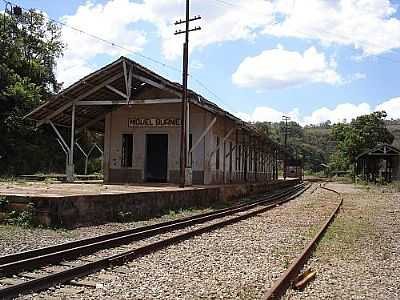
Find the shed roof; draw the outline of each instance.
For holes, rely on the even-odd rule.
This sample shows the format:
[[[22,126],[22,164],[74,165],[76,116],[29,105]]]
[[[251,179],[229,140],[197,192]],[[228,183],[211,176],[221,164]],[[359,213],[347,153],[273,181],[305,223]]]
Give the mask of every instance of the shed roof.
[[[37,126],[47,123],[51,120],[54,124],[67,127],[71,126],[72,105],[78,103],[75,110],[75,123],[77,128],[88,128],[100,131],[104,130],[104,118],[107,113],[128,102],[133,104],[151,100],[145,97],[145,91],[156,90],[160,101],[165,99],[165,103],[181,98],[182,92],[182,85],[167,79],[126,57],[122,56],[115,61],[84,77],[57,94],[24,117],[37,121]],[[228,118],[250,133],[255,135],[262,136],[254,125],[243,121],[197,93],[189,89],[188,97],[190,102],[216,115]],[[268,139],[271,145],[278,147],[272,140]],[[131,69],[132,78],[128,78]],[[127,97],[128,93],[133,96]],[[126,83],[130,81],[130,86]]]
[[[363,152],[356,157],[356,161],[363,157],[370,156],[380,157],[395,156],[400,155],[400,149],[386,143],[384,143],[376,146]]]

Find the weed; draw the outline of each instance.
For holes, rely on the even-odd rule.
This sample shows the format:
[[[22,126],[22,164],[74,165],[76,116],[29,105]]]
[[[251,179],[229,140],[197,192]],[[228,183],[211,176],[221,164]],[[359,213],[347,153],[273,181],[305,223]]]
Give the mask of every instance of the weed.
[[[283,261],[284,265],[284,269],[287,269],[289,267],[290,263],[288,256],[284,256],[284,263]]]
[[[33,205],[31,202],[26,209],[22,211],[16,211],[14,210],[9,213],[6,219],[6,222],[11,225],[15,225],[24,227],[29,228],[35,226],[34,218]]]
[[[134,217],[133,213],[128,211],[129,212],[120,211],[119,213],[118,211],[117,220],[120,222],[128,222],[133,220],[134,218]]]
[[[9,203],[8,199],[4,196],[0,196],[0,211],[5,211],[8,206]]]

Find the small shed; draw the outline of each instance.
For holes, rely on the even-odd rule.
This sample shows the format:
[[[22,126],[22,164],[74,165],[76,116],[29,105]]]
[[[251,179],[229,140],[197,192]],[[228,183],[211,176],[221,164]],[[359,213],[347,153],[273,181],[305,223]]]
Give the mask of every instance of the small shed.
[[[366,181],[371,181],[376,183],[379,179],[386,182],[390,182],[394,180],[400,180],[400,173],[399,162],[400,150],[392,145],[386,144],[380,144],[375,147],[367,150],[363,152],[356,157],[355,168],[355,176],[361,178]]]

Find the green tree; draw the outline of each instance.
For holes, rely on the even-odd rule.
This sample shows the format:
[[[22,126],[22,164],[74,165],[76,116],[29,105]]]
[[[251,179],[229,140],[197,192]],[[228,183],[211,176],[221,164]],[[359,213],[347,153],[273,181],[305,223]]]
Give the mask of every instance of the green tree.
[[[385,124],[386,112],[382,111],[378,111],[367,115],[363,115],[353,119],[351,123],[347,124],[340,123],[333,126],[333,135],[337,143],[337,151],[331,156],[330,163],[333,168],[339,170],[347,170],[359,154],[367,149],[372,148],[381,143],[386,143],[390,144],[393,142],[394,138],[393,134],[387,129]]]
[[[60,88],[55,75],[56,60],[62,55],[63,45],[61,41],[61,32],[59,26],[48,20],[40,13],[33,11],[28,11],[19,16],[5,14],[1,16],[0,37],[0,174],[6,174],[27,173],[52,169],[64,159],[58,148],[53,135],[48,132],[48,128],[35,129],[32,123],[23,119],[23,116],[45,101]]]
[[[317,172],[323,170],[321,164],[326,164],[332,151],[332,139],[330,125],[328,122],[318,125],[306,126],[304,128],[295,122],[292,121],[288,123],[289,130],[288,139],[288,151],[292,158],[298,158],[303,160],[305,169],[313,172]],[[256,127],[274,141],[282,145],[284,142],[284,131],[285,123],[281,121],[276,123],[266,122],[256,122]]]

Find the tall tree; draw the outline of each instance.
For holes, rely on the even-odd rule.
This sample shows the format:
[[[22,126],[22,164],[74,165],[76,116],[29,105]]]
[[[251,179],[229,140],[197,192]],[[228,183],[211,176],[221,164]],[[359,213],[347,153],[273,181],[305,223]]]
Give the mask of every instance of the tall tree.
[[[53,137],[46,128],[35,129],[32,123],[23,119],[23,116],[48,99],[51,95],[59,90],[60,86],[57,82],[55,74],[56,60],[62,55],[63,45],[61,41],[61,31],[58,25],[46,19],[44,15],[35,11],[24,11],[21,16],[7,14],[1,15],[0,24],[0,174],[8,174],[25,173],[39,171],[46,171],[63,159]]]
[[[337,143],[337,149],[331,158],[331,164],[333,168],[341,170],[347,170],[355,160],[358,154],[381,143],[386,143],[390,144],[393,142],[394,138],[393,134],[386,128],[385,119],[387,115],[385,111],[379,111],[366,115],[360,116],[350,122],[352,123],[346,124],[340,123],[333,126],[333,135]]]

